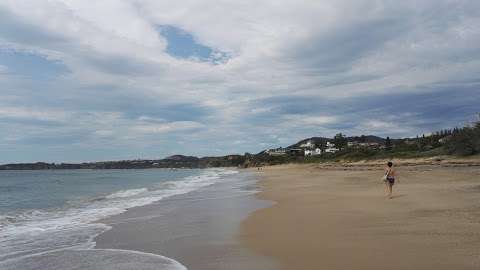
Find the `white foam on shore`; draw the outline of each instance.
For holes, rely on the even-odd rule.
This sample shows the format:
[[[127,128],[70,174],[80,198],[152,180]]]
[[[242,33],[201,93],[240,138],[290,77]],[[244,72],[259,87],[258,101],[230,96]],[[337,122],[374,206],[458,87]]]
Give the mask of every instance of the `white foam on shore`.
[[[71,270],[75,269],[90,270],[129,270],[133,269],[152,270],[187,270],[187,268],[175,260],[159,255],[135,251],[112,249],[91,249],[87,250],[63,250],[43,253],[10,260],[4,262],[0,262],[0,268],[4,270],[16,270],[20,269],[24,270],[51,269]]]
[[[221,169],[209,169],[204,171],[199,175],[186,177],[181,180],[162,182],[153,189],[142,188],[118,191],[101,198],[82,202],[81,204],[64,209],[58,209],[54,211],[43,211],[37,210],[23,213],[0,220],[0,261],[14,259],[25,258],[61,249],[89,249],[95,246],[93,239],[111,227],[95,221],[125,212],[129,208],[147,205],[171,196],[184,194],[215,183],[224,176],[237,173],[237,171]]]
[[[107,196],[105,197],[108,199],[120,198],[124,198],[134,196],[148,191],[148,189],[146,188],[140,188],[138,189],[131,189],[119,191],[114,193]]]

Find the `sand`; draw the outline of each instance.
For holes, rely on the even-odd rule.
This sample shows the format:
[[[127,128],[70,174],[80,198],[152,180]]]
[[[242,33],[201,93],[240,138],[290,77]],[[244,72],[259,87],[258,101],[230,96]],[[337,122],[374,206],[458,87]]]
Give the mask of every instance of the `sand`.
[[[241,243],[258,254],[273,258],[280,264],[282,269],[367,269],[371,270],[378,269],[480,269],[480,168],[473,166],[447,168],[440,166],[401,166],[396,169],[401,181],[394,186],[394,199],[385,198],[384,185],[381,181],[382,168],[369,166],[349,167],[320,167],[316,165],[283,165],[263,168],[259,173],[261,191],[258,198],[275,202],[273,206],[255,211],[242,222],[239,235]]]

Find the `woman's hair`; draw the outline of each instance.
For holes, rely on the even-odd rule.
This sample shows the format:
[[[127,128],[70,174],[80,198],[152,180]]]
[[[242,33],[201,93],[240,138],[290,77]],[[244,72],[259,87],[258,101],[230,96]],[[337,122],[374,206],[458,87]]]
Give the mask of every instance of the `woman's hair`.
[[[392,167],[393,165],[393,163],[391,162],[389,162],[387,163],[388,167]]]

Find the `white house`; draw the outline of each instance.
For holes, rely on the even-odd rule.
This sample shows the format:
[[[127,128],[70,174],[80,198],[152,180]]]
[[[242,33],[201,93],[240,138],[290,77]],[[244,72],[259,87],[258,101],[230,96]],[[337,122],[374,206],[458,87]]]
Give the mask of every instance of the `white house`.
[[[437,141],[442,144],[444,144],[448,142],[452,137],[452,135],[447,135],[449,136],[446,136],[442,138],[441,138]]]
[[[312,141],[313,140],[309,140],[307,141],[299,146],[301,147],[299,148],[305,148],[312,149],[316,146],[315,145]]]
[[[305,157],[306,156],[320,155],[322,153],[321,149],[317,147],[318,148],[312,149],[306,149],[304,153]]]
[[[335,144],[330,142],[327,142],[326,145],[325,153],[334,153],[339,151],[339,149],[335,147]]]
[[[287,149],[285,148],[280,147],[280,148],[273,149],[269,149],[265,151],[268,154],[272,156],[286,155],[287,153]]]
[[[353,142],[347,142],[347,146],[350,147],[358,147],[359,146],[359,142],[355,141],[351,141]]]
[[[327,148],[326,150],[325,148],[325,153],[335,153],[339,151],[339,149],[337,148]]]

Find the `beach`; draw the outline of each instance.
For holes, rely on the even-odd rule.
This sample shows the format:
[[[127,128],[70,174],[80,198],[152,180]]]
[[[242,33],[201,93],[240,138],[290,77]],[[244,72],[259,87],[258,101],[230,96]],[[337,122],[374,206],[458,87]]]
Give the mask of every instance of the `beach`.
[[[59,212],[46,212],[41,217],[34,216],[5,227],[6,238],[0,242],[4,257],[0,265],[2,269],[164,269],[224,270],[339,269],[480,269],[480,166],[473,162],[436,162],[402,160],[396,168],[399,182],[395,183],[393,199],[387,199],[382,179],[382,162],[293,164],[247,169],[232,169],[180,171],[84,171],[44,172],[40,179],[50,179],[51,185],[58,185],[58,179],[71,179],[61,184],[64,190],[68,182],[76,191],[78,179],[94,183],[101,182],[104,189],[109,190],[121,180],[125,189],[99,197],[91,197]],[[38,172],[12,172],[12,181],[27,175],[37,176]],[[133,184],[129,179],[138,179]]]
[[[239,236],[243,244],[255,253],[272,258],[280,264],[279,269],[474,269],[480,268],[480,167],[469,165],[403,165],[396,168],[400,182],[395,184],[393,200],[385,197],[385,187],[381,180],[382,168],[379,164],[360,165],[285,165],[266,167],[258,172],[262,192],[257,195],[259,199],[273,201],[274,205],[256,211],[243,221]]]
[[[185,194],[175,196],[144,206],[130,209],[124,213],[98,221],[112,228],[94,239],[96,245],[94,250],[131,250],[149,254],[158,254],[174,260],[182,264],[186,269],[211,270],[241,270],[245,269],[258,270],[275,270],[279,267],[273,259],[255,253],[242,245],[238,237],[241,222],[256,210],[270,206],[272,203],[255,198],[257,178],[253,173],[243,170],[242,172],[226,177],[217,183]]]

